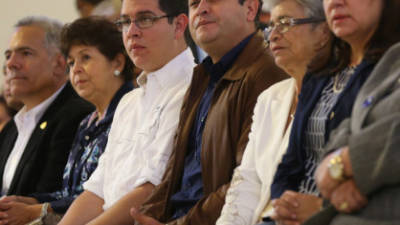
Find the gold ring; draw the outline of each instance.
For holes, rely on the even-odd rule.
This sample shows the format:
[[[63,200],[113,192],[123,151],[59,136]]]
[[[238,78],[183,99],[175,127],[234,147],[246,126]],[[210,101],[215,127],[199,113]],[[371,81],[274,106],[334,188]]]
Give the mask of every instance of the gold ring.
[[[347,209],[348,207],[348,203],[345,201],[341,203],[339,207],[340,210],[343,211]]]

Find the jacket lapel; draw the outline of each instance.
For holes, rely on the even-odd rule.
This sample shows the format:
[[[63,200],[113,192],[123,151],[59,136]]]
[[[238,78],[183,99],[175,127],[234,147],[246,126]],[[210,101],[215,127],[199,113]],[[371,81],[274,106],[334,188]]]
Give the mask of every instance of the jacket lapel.
[[[223,79],[232,80],[238,80],[245,76],[247,72],[252,66],[255,61],[265,52],[269,52],[267,43],[264,41],[263,36],[261,31],[258,31],[250,40],[248,44],[238,56],[236,60],[233,64],[231,68],[227,71],[223,77]],[[264,48],[259,48],[261,42],[263,47]],[[253,51],[256,49],[258,51]]]
[[[23,173],[24,168],[27,163],[32,157],[31,157],[38,148],[37,145],[38,145],[43,142],[42,141],[45,131],[40,128],[41,123],[38,123],[36,127],[32,134],[22,155],[17,167],[11,183],[10,187],[8,191],[10,193],[14,193],[16,187],[17,187],[19,180],[21,177]]]
[[[23,174],[24,169],[27,163],[32,157],[34,153],[40,150],[38,146],[39,145],[44,142],[43,138],[45,135],[46,131],[51,124],[53,116],[57,110],[64,102],[67,97],[73,93],[72,88],[69,82],[67,82],[64,88],[46,110],[41,119],[40,119],[33,132],[22,155],[17,167],[12,181],[8,192],[13,193],[18,185],[20,178]]]
[[[0,190],[2,189],[3,179],[5,166],[7,162],[7,160],[13,148],[18,135],[18,133],[14,120],[11,120],[10,124],[3,130],[5,133],[4,137],[1,141],[3,142],[1,147],[0,158]]]
[[[359,131],[362,127],[367,116],[373,106],[374,106],[391,91],[392,85],[396,83],[396,79],[399,79],[400,72],[400,68],[398,68],[398,62],[396,66],[392,72],[393,67],[385,64],[382,64],[373,71],[370,77],[362,88],[356,101],[352,114],[360,116],[356,119],[352,121],[352,131]]]

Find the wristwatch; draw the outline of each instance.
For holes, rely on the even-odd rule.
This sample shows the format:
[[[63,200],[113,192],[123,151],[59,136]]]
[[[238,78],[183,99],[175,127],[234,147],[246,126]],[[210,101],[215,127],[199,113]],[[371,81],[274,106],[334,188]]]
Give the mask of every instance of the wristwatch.
[[[335,155],[330,159],[328,167],[329,173],[331,177],[332,178],[337,181],[342,181],[344,178],[344,166],[343,161],[341,155],[342,150],[340,150],[333,154]]]

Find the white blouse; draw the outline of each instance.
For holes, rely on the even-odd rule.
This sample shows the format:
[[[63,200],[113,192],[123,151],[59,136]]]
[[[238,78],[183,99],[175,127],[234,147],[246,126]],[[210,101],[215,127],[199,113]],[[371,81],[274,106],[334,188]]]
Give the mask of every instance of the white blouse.
[[[227,193],[225,203],[221,215],[216,224],[219,225],[251,225],[258,222],[270,198],[270,187],[272,183],[274,175],[283,155],[287,149],[292,123],[285,129],[294,97],[296,86],[296,81],[292,78],[280,82],[272,86],[263,92],[259,96],[254,110],[253,121],[249,138],[242,161],[241,165],[236,168],[231,183],[231,185]]]

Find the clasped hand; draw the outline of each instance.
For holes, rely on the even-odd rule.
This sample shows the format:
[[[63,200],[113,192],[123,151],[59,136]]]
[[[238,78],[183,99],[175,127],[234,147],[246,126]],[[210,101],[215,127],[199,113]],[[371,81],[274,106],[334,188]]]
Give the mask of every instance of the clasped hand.
[[[315,176],[316,183],[319,190],[321,194],[324,198],[329,200],[334,207],[340,212],[345,213],[351,213],[359,210],[367,205],[368,201],[365,195],[363,195],[359,189],[356,184],[353,176],[353,172],[350,160],[349,151],[349,147],[343,147],[330,154],[321,162],[316,171]],[[340,180],[336,180],[332,178],[329,172],[329,164],[332,158],[338,154],[340,154],[343,164],[344,179]]]

